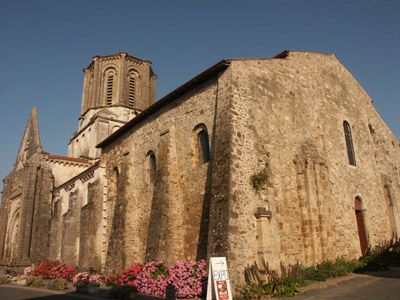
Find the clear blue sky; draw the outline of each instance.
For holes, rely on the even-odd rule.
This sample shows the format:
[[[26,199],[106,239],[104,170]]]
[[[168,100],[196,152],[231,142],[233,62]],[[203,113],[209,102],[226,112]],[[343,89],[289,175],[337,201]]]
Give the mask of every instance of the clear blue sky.
[[[12,169],[31,108],[37,105],[41,139],[44,150],[53,154],[66,155],[68,142],[78,125],[83,79],[82,68],[87,66],[94,55],[103,55],[126,51],[130,54],[153,62],[153,68],[157,76],[157,100],[169,92],[223,58],[271,57],[285,49],[333,53],[356,78],[374,101],[374,106],[394,133],[400,139],[400,5],[398,0],[290,1],[180,1],[78,0],[74,1],[42,0],[0,0],[0,178],[4,178]]]

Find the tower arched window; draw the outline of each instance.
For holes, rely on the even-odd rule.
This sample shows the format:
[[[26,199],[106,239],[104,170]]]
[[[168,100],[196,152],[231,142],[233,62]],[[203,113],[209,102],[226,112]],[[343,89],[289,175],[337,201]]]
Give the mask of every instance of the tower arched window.
[[[206,130],[204,129],[198,133],[198,144],[199,154],[200,164],[202,164],[206,163],[210,161],[210,157],[209,140],[208,134]]]
[[[114,71],[110,71],[107,73],[106,86],[106,105],[108,106],[112,105],[113,99],[113,89],[114,85],[115,75]]]
[[[134,73],[131,73],[129,76],[129,91],[128,104],[130,107],[134,107],[135,103],[135,97],[136,81],[136,77]]]
[[[345,138],[347,151],[349,163],[351,165],[356,166],[356,162],[355,155],[352,138],[351,132],[351,128],[348,122],[344,120],[343,125]]]

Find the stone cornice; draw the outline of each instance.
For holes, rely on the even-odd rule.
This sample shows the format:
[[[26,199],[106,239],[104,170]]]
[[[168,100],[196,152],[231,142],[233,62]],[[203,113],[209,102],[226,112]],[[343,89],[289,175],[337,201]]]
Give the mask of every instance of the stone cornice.
[[[100,115],[96,113],[92,116],[87,125],[86,125],[80,130],[75,132],[72,136],[70,140],[70,144],[72,140],[78,136],[83,132],[90,126],[98,119],[100,120],[111,121],[119,123],[123,125],[127,123],[129,121],[122,121],[111,117],[107,117]],[[109,106],[100,106],[102,107],[92,108],[88,109],[82,116],[88,112],[91,109],[107,108]],[[135,111],[136,116],[140,114],[141,112],[141,110],[131,108],[132,110],[136,110]],[[127,106],[125,105],[115,105],[111,107],[114,107],[119,106],[127,108]]]
[[[102,56],[98,55],[93,56],[93,60],[89,65],[89,66],[83,70],[92,68],[95,61],[99,62],[100,61],[110,61],[119,59],[123,57],[128,61],[134,63],[138,65],[148,64],[152,65],[152,62],[148,60],[143,60],[141,59],[128,54],[127,52],[118,52],[120,53],[110,55],[106,55]]]
[[[103,109],[118,107],[120,107],[127,108],[136,112],[137,115],[143,111],[136,108],[133,108],[125,104],[114,104],[110,106],[103,105],[101,106],[94,106],[89,108],[84,112],[83,112],[79,118],[80,119],[84,118],[84,117],[90,110]]]
[[[21,199],[22,195],[20,194],[10,197],[9,202],[15,201],[16,200]]]
[[[82,159],[70,157],[55,155],[48,155],[46,159],[47,162],[55,163],[60,165],[67,166],[73,166],[88,167],[92,166],[92,163],[89,161],[85,159]]]
[[[95,170],[100,167],[100,161],[97,161],[93,166],[89,168],[72,178],[66,182],[57,187],[53,190],[53,195],[54,195],[60,192],[63,188],[67,191],[69,191],[75,187],[75,182],[78,180],[82,180],[80,181],[85,182],[90,179],[93,178]]]

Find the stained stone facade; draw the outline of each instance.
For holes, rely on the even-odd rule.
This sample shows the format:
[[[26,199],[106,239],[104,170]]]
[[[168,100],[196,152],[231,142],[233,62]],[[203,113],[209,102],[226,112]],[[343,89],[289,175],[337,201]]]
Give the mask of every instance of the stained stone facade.
[[[213,256],[227,256],[233,284],[243,283],[243,272],[246,265],[266,260],[272,268],[278,268],[281,262],[309,265],[339,257],[356,258],[371,247],[400,234],[400,143],[376,112],[369,97],[354,78],[333,55],[306,52],[286,51],[270,59],[232,59],[219,62],[155,103],[155,75],[151,69],[151,63],[123,53],[107,56],[96,56],[90,66],[85,69],[82,108],[78,129],[70,140],[68,157],[47,154],[41,147],[35,108],[31,114],[14,169],[5,179],[0,220],[0,262],[3,266],[20,267],[46,259],[59,259],[81,269],[91,269],[108,274],[117,272],[135,262],[163,259],[169,265],[180,259],[198,259]]]

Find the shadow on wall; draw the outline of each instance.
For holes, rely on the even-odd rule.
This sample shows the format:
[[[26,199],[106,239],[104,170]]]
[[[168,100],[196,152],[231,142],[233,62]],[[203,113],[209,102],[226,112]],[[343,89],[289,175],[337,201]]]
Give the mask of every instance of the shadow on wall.
[[[124,240],[123,233],[125,226],[125,204],[122,196],[123,192],[124,185],[121,186],[120,174],[117,168],[114,168],[113,180],[113,184],[112,188],[113,196],[110,200],[111,203],[114,203],[112,225],[109,243],[107,251],[106,265],[105,269],[111,274],[115,274],[124,269],[125,260],[124,257],[125,255],[123,251],[124,247]]]
[[[165,185],[163,181],[163,175],[166,170],[167,156],[168,149],[166,144],[162,144],[158,157],[157,167],[155,171],[154,185],[153,192],[148,232],[146,247],[145,262],[156,261],[160,246],[161,236],[161,226],[163,211],[163,207],[165,210],[165,194],[162,192],[165,191]]]
[[[211,191],[212,183],[213,163],[214,152],[215,136],[215,122],[214,120],[213,128],[212,133],[213,131],[210,150],[211,154],[210,160],[207,167],[207,172],[205,186],[205,191],[203,201],[202,211],[200,224],[198,245],[197,250],[196,260],[207,259],[207,250],[209,238],[209,224],[211,201]]]
[[[210,239],[209,234],[211,206],[212,188],[212,177],[214,164],[215,152],[216,127],[218,115],[218,106],[219,84],[217,79],[217,89],[215,101],[214,113],[214,117],[211,138],[210,150],[209,161],[207,168],[207,172],[205,186],[205,191],[204,195],[200,226],[199,233],[199,240],[197,249],[197,253],[196,260],[207,259],[208,255],[208,246]]]
[[[157,165],[153,193],[149,225],[145,261],[155,261],[161,258],[165,259],[167,257],[160,257],[160,254],[165,253],[174,249],[180,251],[175,245],[170,245],[169,236],[170,232],[164,232],[177,225],[174,220],[170,220],[169,210],[173,205],[171,196],[174,192],[168,189],[169,182],[168,182],[171,171],[168,167],[170,162],[168,159],[169,154],[168,143],[166,140],[165,143],[161,142],[160,150],[157,159]],[[211,141],[209,146],[207,129],[203,123],[196,126],[193,130],[198,131],[197,137],[197,141],[199,149],[199,164],[207,164],[206,176],[201,211],[201,218],[199,223],[198,240],[196,253],[192,253],[196,256],[196,260],[207,259],[209,239],[210,216],[212,189],[213,162],[215,145],[216,125],[218,102],[218,87],[215,103]],[[176,214],[179,209],[171,208]],[[168,191],[168,194],[164,191]]]

